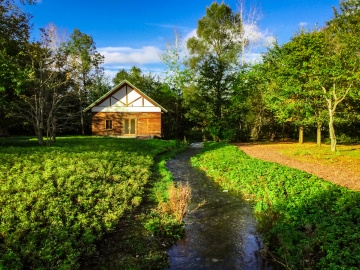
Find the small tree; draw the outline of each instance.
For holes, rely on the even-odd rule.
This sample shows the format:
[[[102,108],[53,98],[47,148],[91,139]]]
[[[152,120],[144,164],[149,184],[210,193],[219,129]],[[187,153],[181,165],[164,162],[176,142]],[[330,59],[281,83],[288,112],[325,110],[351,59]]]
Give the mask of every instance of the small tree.
[[[335,25],[330,25],[330,27],[324,31],[324,44],[322,53],[314,56],[311,62],[313,68],[313,72],[311,79],[314,85],[317,85],[322,92],[323,99],[326,103],[326,108],[328,112],[329,122],[329,135],[331,142],[331,150],[335,153],[337,143],[334,124],[335,122],[335,113],[339,110],[339,106],[343,101],[351,96],[353,91],[357,91],[359,83],[359,77],[360,73],[359,66],[360,62],[357,53],[353,51],[347,46],[341,43],[341,39],[333,33]]]
[[[60,47],[54,47],[54,28],[42,29],[42,41],[28,44],[28,55],[30,59],[27,88],[26,92],[21,97],[21,101],[18,105],[18,109],[21,117],[25,117],[33,125],[40,145],[44,145],[44,135],[46,138],[46,143],[49,144],[56,141],[57,119],[57,114],[62,106],[68,93],[65,87],[68,76],[65,63],[66,57]]]
[[[68,56],[68,65],[71,70],[72,89],[78,100],[78,113],[80,117],[81,134],[85,135],[85,125],[83,109],[88,105],[88,94],[91,89],[91,85],[95,82],[97,77],[104,71],[100,66],[103,62],[104,58],[96,49],[95,43],[91,36],[83,33],[79,30],[75,29],[66,45],[66,52]]]
[[[175,106],[175,139],[179,141],[179,130],[183,128],[181,125],[181,119],[183,118],[182,111],[183,91],[185,84],[188,80],[189,74],[188,70],[184,66],[185,61],[185,56],[183,55],[183,51],[181,39],[180,35],[175,31],[175,38],[173,44],[167,43],[166,48],[167,46],[166,52],[161,57],[167,68],[165,82],[170,86],[170,90],[174,93],[176,101]]]
[[[323,100],[318,88],[311,79],[314,70],[312,62],[316,55],[322,54],[323,50],[323,41],[322,32],[317,30],[310,32],[301,29],[289,42],[281,46],[277,44],[271,49],[267,53],[264,57],[264,67],[267,71],[270,83],[267,94],[267,104],[275,114],[279,123],[290,122],[298,126],[299,132],[299,142],[302,143],[304,138],[303,131],[305,126],[317,124],[317,130],[318,143],[321,144],[321,125],[325,121],[324,112]]]

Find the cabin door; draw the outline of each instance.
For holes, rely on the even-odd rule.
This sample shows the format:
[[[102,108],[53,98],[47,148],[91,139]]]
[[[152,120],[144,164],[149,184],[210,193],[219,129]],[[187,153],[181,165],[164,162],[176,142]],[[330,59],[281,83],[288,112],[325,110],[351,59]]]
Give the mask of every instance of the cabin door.
[[[124,119],[124,134],[127,135],[136,135],[136,119]]]

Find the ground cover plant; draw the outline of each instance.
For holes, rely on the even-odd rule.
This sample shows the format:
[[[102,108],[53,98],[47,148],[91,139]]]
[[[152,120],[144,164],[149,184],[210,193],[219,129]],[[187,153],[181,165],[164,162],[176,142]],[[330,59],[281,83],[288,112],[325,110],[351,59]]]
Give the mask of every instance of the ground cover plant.
[[[114,229],[120,218],[140,204],[144,196],[144,188],[152,175],[152,168],[154,164],[154,157],[175,147],[175,142],[156,140],[145,140],[85,137],[66,137],[58,139],[56,144],[50,147],[36,147],[36,141],[1,139],[0,169],[0,269],[21,269],[25,268],[48,269],[73,269],[79,266],[78,259],[82,256],[91,254],[94,250],[94,243],[106,233]]]
[[[355,191],[360,191],[360,144],[338,145],[336,153],[329,151],[328,145],[322,145],[320,147],[314,143],[309,142],[301,144],[294,142],[267,142],[262,143],[246,143],[234,144],[242,151],[252,157],[267,161],[274,162],[293,168],[313,174],[320,178],[324,179],[337,185],[345,187]]]
[[[173,177],[166,167],[167,160],[187,148],[187,143],[176,143],[174,148],[156,157],[152,170],[152,174],[148,183],[145,187],[143,199],[141,205],[122,217],[114,230],[107,234],[96,243],[97,247],[94,254],[82,258],[80,269],[84,269],[89,270],[96,269],[164,269],[169,266],[169,257],[166,251],[177,239],[183,235],[185,227],[183,221],[178,218],[181,213],[186,209],[186,205],[182,204],[188,197],[181,197],[182,200],[177,200],[179,197],[172,195],[173,190],[177,194],[183,194],[183,185],[174,185]],[[174,202],[180,202],[180,207],[176,206],[169,209],[169,206]],[[189,191],[186,186],[185,184],[185,191]]]
[[[360,193],[340,187],[304,172],[277,164],[260,160],[247,156],[235,146],[218,143],[207,143],[202,153],[196,157],[192,158],[192,164],[201,168],[224,188],[238,192],[250,199],[254,202],[254,209],[259,220],[259,228],[264,234],[268,257],[278,262],[279,267],[294,269],[360,269]]]

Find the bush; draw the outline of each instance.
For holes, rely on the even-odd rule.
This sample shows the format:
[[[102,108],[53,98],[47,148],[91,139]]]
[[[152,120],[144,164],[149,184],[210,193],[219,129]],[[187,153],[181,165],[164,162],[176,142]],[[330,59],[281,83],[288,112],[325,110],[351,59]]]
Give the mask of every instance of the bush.
[[[276,164],[255,159],[247,156],[235,146],[217,143],[207,143],[204,152],[192,159],[192,164],[202,169],[225,189],[232,189],[251,199],[254,203],[254,209],[259,220],[259,226],[265,237],[265,243],[269,249],[269,254],[272,258],[293,269],[360,269],[360,193],[343,188],[301,171]]]
[[[184,184],[180,183],[179,182],[177,188],[172,181],[168,187],[167,193],[165,197],[159,192],[157,195],[158,206],[152,213],[152,217],[149,221],[144,227],[155,234],[165,236],[171,236],[179,239],[184,232],[184,228],[183,219],[186,214],[188,205],[191,199],[191,191],[190,187],[188,183]]]
[[[58,139],[57,144],[51,147],[27,146],[16,147],[13,143],[8,147],[5,141],[0,158],[0,269],[21,269],[25,267],[41,269],[69,269],[78,267],[78,258],[85,254],[91,254],[94,250],[94,242],[107,232],[112,230],[126,211],[130,211],[142,201],[144,187],[148,182],[155,156],[174,147],[174,143],[160,140],[126,140],[106,138],[67,137]]]

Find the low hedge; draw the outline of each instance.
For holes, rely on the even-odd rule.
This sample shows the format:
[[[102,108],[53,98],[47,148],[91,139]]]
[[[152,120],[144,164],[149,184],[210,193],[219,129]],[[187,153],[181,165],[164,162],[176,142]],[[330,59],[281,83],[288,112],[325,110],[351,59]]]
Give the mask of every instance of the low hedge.
[[[264,242],[267,247],[269,257],[284,267],[294,269],[360,269],[360,193],[333,184],[310,174],[275,163],[268,162],[249,157],[235,146],[221,143],[206,143],[203,152],[191,160],[192,164],[202,169],[225,189],[233,190],[250,199],[254,204],[254,210],[259,221],[259,229],[264,235]]]
[[[8,146],[5,140],[0,157],[0,269],[74,269],[79,267],[79,257],[93,253],[95,247],[94,243],[106,233],[114,229],[120,218],[140,204],[144,195],[144,187],[149,181],[155,156],[175,148],[174,142],[157,140],[144,140],[84,137],[59,137],[55,146],[47,147],[34,146],[31,142],[23,142],[18,146],[12,142]]]

